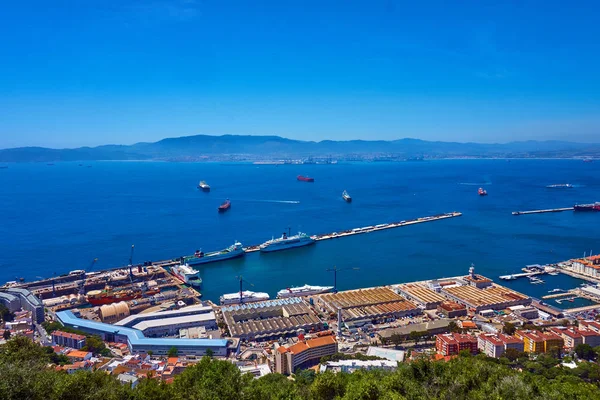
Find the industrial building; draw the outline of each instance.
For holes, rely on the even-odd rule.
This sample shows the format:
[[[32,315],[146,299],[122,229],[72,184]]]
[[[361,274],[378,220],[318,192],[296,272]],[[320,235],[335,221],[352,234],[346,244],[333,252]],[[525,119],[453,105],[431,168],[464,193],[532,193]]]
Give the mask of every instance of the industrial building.
[[[430,288],[422,286],[418,284],[403,284],[395,287],[400,295],[426,309],[436,309],[446,298]]]
[[[130,310],[128,305],[126,301],[121,301],[121,302],[103,305],[99,309],[99,317],[102,322],[109,323],[114,323],[130,315]]]
[[[405,338],[409,336],[412,331],[422,332],[426,332],[431,335],[439,333],[447,332],[449,324],[451,320],[449,319],[440,319],[436,320],[403,326],[398,328],[391,328],[380,331],[378,333],[381,338],[390,338],[392,335],[397,334]]]
[[[331,335],[299,342],[289,347],[281,346],[277,347],[275,354],[275,372],[283,374],[289,374],[293,373],[298,369],[305,369],[318,364],[321,358],[325,356],[332,355],[338,352],[338,346],[336,338]]]
[[[4,292],[0,292],[0,303],[1,303],[6,306],[8,310],[12,313],[13,313],[20,310],[21,309],[20,302],[19,298],[16,296],[9,293]]]
[[[466,306],[452,301],[445,301],[437,306],[437,311],[443,315],[448,318],[456,318],[462,316],[466,316],[467,314]]]
[[[393,371],[397,369],[398,363],[394,361],[386,360],[342,360],[338,361],[330,361],[323,364],[319,367],[319,372],[323,373],[324,372],[329,371],[337,373],[337,372],[352,373],[358,370],[368,370],[366,371],[374,370]]]
[[[299,298],[289,298],[239,305],[225,306],[220,309],[232,337],[250,340],[265,340],[297,335],[299,331],[310,332],[311,330],[318,331],[323,329],[322,322],[306,304]]]
[[[151,350],[155,355],[166,355],[172,347],[177,349],[179,355],[189,355],[204,356],[209,348],[215,356],[227,356],[229,352],[237,352],[239,344],[236,340],[214,339],[194,339],[160,338],[148,338],[140,330],[123,326],[117,326],[95,321],[78,318],[71,310],[57,312],[56,315],[58,321],[65,326],[79,330],[87,333],[99,335],[105,341],[121,343],[126,343],[131,353],[146,353]]]
[[[34,322],[39,323],[44,322],[44,306],[41,300],[28,290],[21,288],[9,288],[4,291],[8,294],[15,296],[19,301],[19,305],[21,309],[26,310],[31,312]]]
[[[407,300],[389,288],[381,287],[376,288],[362,289],[320,295],[315,297],[317,306],[323,311],[332,314],[337,313],[338,309],[342,309],[342,318],[344,322],[359,320],[371,321],[371,320],[394,317],[395,318],[411,315],[415,315],[419,314],[423,311],[413,303]]]
[[[455,284],[455,285],[444,287],[442,290],[445,295],[452,300],[473,309],[477,312],[484,310],[502,310],[511,306],[522,305],[527,306],[531,304],[532,299],[522,294],[498,285],[493,284],[483,288],[479,288],[473,285],[467,285]]]

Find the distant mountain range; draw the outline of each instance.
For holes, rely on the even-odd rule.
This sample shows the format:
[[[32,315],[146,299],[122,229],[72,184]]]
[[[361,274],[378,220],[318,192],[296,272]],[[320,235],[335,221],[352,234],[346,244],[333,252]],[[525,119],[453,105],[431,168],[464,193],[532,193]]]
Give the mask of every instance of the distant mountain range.
[[[273,136],[227,135],[220,136],[196,135],[192,136],[165,139],[152,143],[138,143],[131,145],[108,145],[70,149],[54,149],[38,147],[25,147],[0,150],[0,162],[40,162],[106,160],[160,160],[183,161],[220,160],[264,160],[318,157],[330,157],[338,159],[387,159],[434,158],[479,157],[483,158],[498,157],[514,158],[518,157],[545,158],[600,157],[600,144],[590,144],[560,141],[526,141],[501,144],[491,144],[426,141],[417,139],[402,139],[390,141],[369,141],[361,140],[339,141],[326,140],[318,142],[294,140]]]

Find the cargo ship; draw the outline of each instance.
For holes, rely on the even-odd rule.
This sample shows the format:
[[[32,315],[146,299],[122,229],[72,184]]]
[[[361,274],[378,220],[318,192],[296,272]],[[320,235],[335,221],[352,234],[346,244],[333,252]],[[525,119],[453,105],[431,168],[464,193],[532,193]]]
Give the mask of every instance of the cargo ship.
[[[272,239],[260,245],[260,252],[270,252],[284,250],[291,248],[300,247],[308,245],[314,244],[316,240],[304,233],[300,232],[297,235],[291,236],[284,232],[280,238],[276,239]]]
[[[277,294],[277,298],[284,298],[306,296],[315,295],[319,294],[328,293],[333,290],[333,286],[313,286],[305,284],[304,286],[287,288],[279,291]]]
[[[194,269],[188,265],[182,264],[183,265],[175,266],[171,267],[171,273],[183,282],[197,288],[201,286],[203,280],[199,276],[199,271]]]
[[[149,296],[159,293],[161,290],[157,288],[144,291],[140,288],[124,289],[114,291],[113,288],[108,285],[102,290],[94,290],[87,293],[86,299],[91,305],[96,306],[115,303],[116,302],[127,301],[142,298],[144,295]]]
[[[309,177],[300,175],[298,175],[297,178],[298,181],[309,182],[314,182],[314,178]]]
[[[229,199],[225,199],[227,200],[225,201],[218,207],[218,211],[220,212],[224,212],[230,209],[231,205],[231,203]]]
[[[596,202],[592,204],[575,204],[574,207],[574,211],[600,211],[600,202]]]
[[[220,305],[231,305],[236,304],[256,302],[261,301],[265,301],[270,299],[269,293],[260,292],[244,291],[242,292],[238,292],[227,294],[220,296]]]
[[[230,259],[242,256],[245,254],[244,250],[240,242],[237,242],[223,250],[205,253],[200,250],[197,250],[194,255],[185,257],[183,257],[183,263],[189,265],[196,265]]]
[[[345,189],[342,194],[342,198],[347,202],[352,202],[352,198]]]
[[[546,188],[571,188],[575,187],[571,184],[567,183],[565,184],[557,184],[547,185]]]
[[[478,191],[479,196],[485,196],[487,195],[487,191],[485,189],[481,188],[479,188]]]
[[[203,190],[201,191],[209,192],[210,190],[210,186],[204,181],[200,181],[199,186],[198,184],[198,189]]]

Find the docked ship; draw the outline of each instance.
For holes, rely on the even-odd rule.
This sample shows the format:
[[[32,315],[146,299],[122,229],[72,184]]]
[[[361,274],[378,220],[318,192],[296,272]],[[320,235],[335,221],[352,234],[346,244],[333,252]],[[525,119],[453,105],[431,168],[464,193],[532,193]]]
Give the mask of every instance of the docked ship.
[[[231,208],[231,203],[229,199],[227,199],[218,207],[218,211],[220,212],[224,212]]]
[[[571,188],[575,187],[571,184],[567,183],[565,184],[555,184],[547,185],[546,188]]]
[[[352,198],[345,189],[342,194],[342,198],[347,202],[352,202]]]
[[[478,194],[481,196],[485,196],[487,195],[487,191],[485,189],[481,188],[478,189]]]
[[[210,186],[204,181],[200,181],[199,186],[198,184],[198,189],[203,190],[201,191],[209,192],[210,190]]]
[[[300,232],[297,235],[291,236],[284,232],[281,237],[276,239],[272,239],[260,245],[260,252],[270,252],[289,249],[289,248],[300,247],[308,245],[315,243],[316,240],[304,233]]]
[[[574,211],[600,211],[600,202],[596,202],[592,204],[575,204],[574,207]]]
[[[307,284],[303,286],[287,288],[279,291],[277,294],[277,298],[286,298],[293,297],[308,296],[331,292],[333,290],[333,286],[312,286]]]
[[[184,264],[180,265],[171,267],[171,273],[183,282],[197,288],[201,286],[202,280],[199,276],[199,271],[194,269],[191,266]]]
[[[300,175],[298,175],[297,178],[298,181],[309,182],[314,182],[314,178],[309,177]]]
[[[205,253],[200,250],[197,250],[194,255],[185,257],[183,257],[183,263],[189,265],[196,265],[230,259],[245,255],[244,250],[240,242],[236,242],[230,246],[223,250]]]
[[[140,288],[124,289],[115,291],[113,288],[108,285],[102,290],[94,290],[87,293],[86,298],[89,303],[94,306],[98,306],[106,304],[111,304],[116,302],[132,300],[142,298],[144,295],[149,296],[159,293],[160,289],[157,288],[144,291]]]
[[[241,291],[243,292],[238,292],[227,294],[220,296],[220,305],[228,305],[246,303],[264,301],[271,299],[268,293],[261,292],[245,291]]]

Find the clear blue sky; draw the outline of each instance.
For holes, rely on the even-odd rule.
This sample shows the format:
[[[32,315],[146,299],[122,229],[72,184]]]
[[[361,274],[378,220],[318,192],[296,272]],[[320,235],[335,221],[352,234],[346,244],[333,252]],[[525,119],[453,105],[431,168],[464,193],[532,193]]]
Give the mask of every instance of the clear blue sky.
[[[5,1],[0,11],[0,148],[30,145],[57,147],[152,141],[167,137],[197,134],[274,134],[297,139],[388,139],[411,137],[432,140],[495,142],[530,139],[560,139],[600,142],[600,4],[596,1],[392,1],[314,1],[88,0],[18,1]]]

